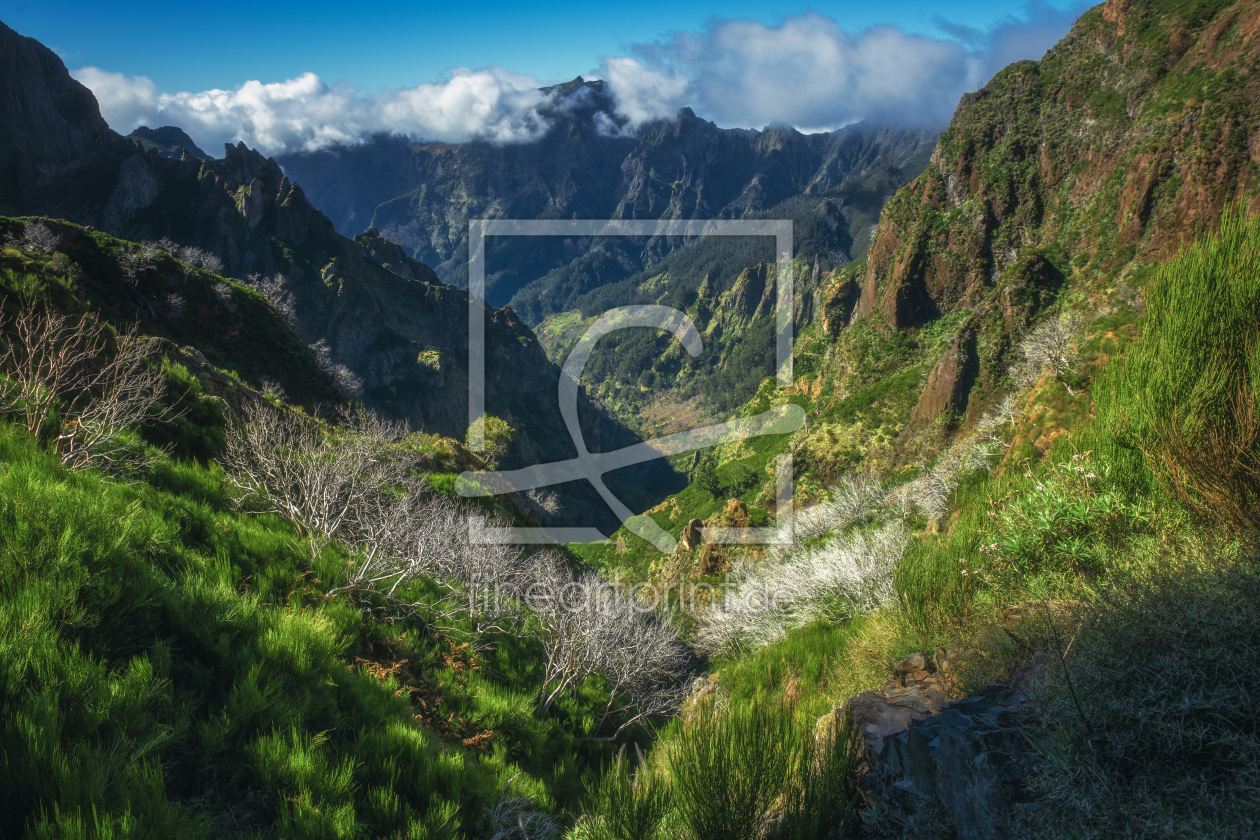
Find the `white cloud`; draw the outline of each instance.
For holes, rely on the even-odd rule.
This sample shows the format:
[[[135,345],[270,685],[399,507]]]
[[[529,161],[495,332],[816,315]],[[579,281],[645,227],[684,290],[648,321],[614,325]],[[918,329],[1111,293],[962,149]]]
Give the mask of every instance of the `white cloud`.
[[[911,34],[892,26],[876,26],[856,34],[847,32],[834,20],[812,11],[771,26],[752,20],[716,20],[702,32],[675,33],[664,39],[633,47],[634,57],[605,58],[601,73],[609,80],[620,110],[634,121],[672,116],[684,104],[721,125],[759,128],[772,123],[787,123],[806,131],[831,129],[863,119],[889,120],[903,123],[941,125],[947,121],[962,94],[979,87],[1000,68],[1017,59],[1038,58],[1066,32],[1084,6],[1063,12],[1034,1],[1026,7],[1022,18],[1007,18],[986,33],[940,22],[951,37],[937,38]]]
[[[805,131],[827,130],[864,119],[937,126],[945,124],[963,92],[976,89],[1001,67],[1020,58],[1037,58],[1066,32],[1082,7],[1063,12],[1033,0],[1019,18],[1006,18],[986,33],[938,20],[945,37],[916,36],[893,26],[876,26],[856,34],[845,31],[835,20],[811,11],[771,27],[754,20],[717,20],[700,32],[675,33],[657,42],[633,46],[633,56],[604,57],[600,72],[615,97],[620,117],[597,116],[601,132],[623,132],[651,119],[670,118],[684,105],[723,126],[759,128],[774,123],[787,123]],[[149,79],[84,66],[72,74],[95,93],[108,123],[125,134],[140,124],[181,126],[202,147],[214,153],[221,143],[242,141],[271,155],[359,141],[374,133],[391,133],[430,141],[463,142],[477,137],[504,144],[537,139],[549,126],[539,108],[548,101],[539,80],[495,67],[480,70],[456,69],[446,81],[366,95],[351,85],[329,86],[312,72],[281,82],[247,81],[232,90],[164,93]]]
[[[127,77],[123,74],[105,71],[95,67],[87,66],[71,72],[73,77],[91,90],[99,104],[101,112],[112,128],[126,133],[142,123],[146,116],[155,111],[159,93],[155,83],[146,77]]]
[[[178,125],[208,151],[217,150],[222,143],[242,141],[269,154],[322,148],[336,143],[354,143],[373,133],[383,132],[449,142],[462,142],[478,137],[504,143],[534,140],[545,132],[548,124],[538,109],[546,100],[538,80],[496,67],[475,71],[456,69],[448,81],[389,91],[375,96],[364,96],[353,86],[329,86],[312,72],[281,82],[248,81],[232,90],[215,89],[199,92],[159,93],[153,81],[85,66],[71,74],[95,93],[106,121],[123,134],[140,125]]]

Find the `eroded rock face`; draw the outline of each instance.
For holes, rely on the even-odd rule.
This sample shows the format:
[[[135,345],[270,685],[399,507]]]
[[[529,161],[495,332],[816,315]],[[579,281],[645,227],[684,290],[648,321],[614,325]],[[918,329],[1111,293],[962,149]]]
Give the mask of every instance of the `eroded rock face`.
[[[938,830],[945,821],[962,840],[1003,840],[1011,836],[1012,817],[1018,809],[1036,807],[1025,786],[1034,766],[1024,706],[1050,659],[1040,652],[1005,683],[993,684],[981,695],[950,700],[956,684],[949,668],[968,652],[939,650],[931,659],[916,653],[901,662],[882,690],[861,693],[838,707],[832,715],[850,714],[864,736],[866,770],[862,789],[869,805],[867,829],[876,835],[912,836],[930,826]]]
[[[924,324],[940,314],[978,306],[1024,247],[1049,245],[1094,258],[1099,269],[1111,271],[1136,256],[1158,261],[1174,255],[1184,242],[1217,225],[1223,208],[1255,190],[1255,164],[1260,162],[1260,73],[1250,58],[1260,44],[1260,7],[1255,0],[1217,4],[1192,16],[1172,7],[1111,0],[1084,13],[1072,31],[1039,62],[1019,61],[1002,70],[980,90],[965,95],[924,172],[886,204],[869,255],[859,312],[878,316],[897,329]]]
[[[699,547],[703,541],[703,524],[702,520],[696,519],[691,519],[684,528],[680,536],[678,545],[680,550],[685,551],[690,551]]]
[[[1065,280],[1063,273],[1037,249],[1027,249],[1004,271],[998,284],[962,323],[947,349],[930,372],[923,392],[898,440],[902,452],[912,455],[920,445],[934,446],[961,423],[978,420],[985,403],[973,397],[983,394],[992,395],[1002,391],[1005,372],[1017,360],[1019,343],[1029,327],[1054,301]]]

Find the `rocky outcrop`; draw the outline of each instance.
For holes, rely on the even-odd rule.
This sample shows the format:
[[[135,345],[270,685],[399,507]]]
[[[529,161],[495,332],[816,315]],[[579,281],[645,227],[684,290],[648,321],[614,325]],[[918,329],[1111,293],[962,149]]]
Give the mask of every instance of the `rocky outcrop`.
[[[1004,388],[1008,369],[1017,359],[1019,342],[1035,319],[1052,305],[1064,282],[1064,273],[1038,249],[1026,249],[1005,271],[996,286],[963,322],[946,350],[929,373],[925,387],[906,425],[899,434],[898,447],[905,458],[923,454],[923,448],[938,445],[964,421],[974,422]]]
[[[1260,69],[1251,59],[1260,44],[1260,2],[1222,0],[1190,6],[1109,1],[1084,13],[1072,31],[1039,62],[1020,61],[1002,70],[980,90],[963,97],[926,170],[885,206],[868,260],[859,310],[863,316],[878,316],[893,328],[916,327],[945,313],[979,305],[1025,246],[1045,246],[1106,272],[1137,258],[1159,261],[1176,253],[1182,243],[1217,225],[1224,206],[1256,190],[1255,166],[1260,165]]]
[[[969,652],[940,650],[930,659],[918,653],[904,659],[882,689],[860,693],[820,720],[816,732],[827,732],[833,718],[849,715],[864,737],[864,771],[862,788],[868,807],[865,813],[867,833],[883,836],[912,837],[931,829],[936,837],[950,830],[962,840],[1002,840],[1012,836],[1011,827],[1018,810],[1038,807],[1025,786],[1034,768],[1025,704],[1050,659],[1037,653],[1029,664],[1016,670],[1007,682],[990,685],[983,694],[957,699],[958,680],[953,666]]]
[[[830,337],[836,337],[848,324],[859,299],[861,288],[857,278],[852,271],[837,271],[825,282],[819,295],[821,315],[821,324],[823,332]]]
[[[913,654],[900,662],[881,689],[863,692],[845,701],[822,720],[850,717],[864,738],[867,761],[873,765],[883,753],[885,739],[903,732],[911,722],[938,712],[952,697],[956,697],[957,681],[949,666],[966,652],[940,650],[931,659],[920,653]],[[831,724],[820,721],[818,732]]]
[[[209,158],[182,129],[174,126],[165,126],[155,129],[144,126],[140,126],[127,135],[127,139],[138,141],[145,152],[154,149],[163,157],[178,159],[186,153],[200,159]]]
[[[683,528],[678,544],[678,550],[683,551],[691,551],[699,547],[703,541],[703,527],[704,523],[698,519],[692,519]]]

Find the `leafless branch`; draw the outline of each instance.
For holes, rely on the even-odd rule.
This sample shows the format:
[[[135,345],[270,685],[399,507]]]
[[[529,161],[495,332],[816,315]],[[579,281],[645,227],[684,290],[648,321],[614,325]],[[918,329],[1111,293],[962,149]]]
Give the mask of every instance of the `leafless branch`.
[[[10,339],[0,356],[0,367],[7,378],[0,390],[0,411],[18,416],[29,433],[37,437],[48,432],[61,461],[74,469],[97,465],[112,468],[144,466],[145,460],[140,450],[123,442],[124,431],[142,423],[174,419],[161,405],[165,383],[160,365],[150,358],[150,346],[134,326],[122,331],[112,339],[96,317],[89,313],[73,319],[48,310],[33,301],[24,304],[15,317],[0,320]]]
[[[1048,372],[1062,383],[1071,392],[1070,388],[1062,378],[1064,373],[1074,365],[1079,357],[1076,347],[1076,337],[1084,323],[1084,317],[1075,313],[1066,313],[1056,318],[1052,318],[1035,327],[1020,343],[1021,361],[1010,368],[1010,376],[1018,388],[1023,390],[1035,384],[1044,373]]]

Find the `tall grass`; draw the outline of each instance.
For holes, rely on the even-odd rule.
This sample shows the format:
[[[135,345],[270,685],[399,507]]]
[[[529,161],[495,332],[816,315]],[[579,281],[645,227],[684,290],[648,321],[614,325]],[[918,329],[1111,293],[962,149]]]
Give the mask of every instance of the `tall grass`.
[[[1219,235],[1203,238],[1156,272],[1146,291],[1147,307],[1142,342],[1122,360],[1107,383],[1100,407],[1115,437],[1138,446],[1149,458],[1159,477],[1185,504],[1210,517],[1242,526],[1260,527],[1260,216],[1248,214],[1249,206],[1244,204],[1224,214]]]
[[[860,797],[858,786],[857,769],[863,747],[860,731],[848,720],[827,718],[816,737],[806,737],[796,757],[794,782],[784,794],[779,836],[785,840],[831,840],[845,836],[854,825]]]
[[[347,557],[329,549],[312,560],[292,531],[273,517],[238,515],[227,506],[218,470],[170,461],[160,464],[149,484],[121,485],[63,468],[20,429],[0,423],[0,837],[460,837],[485,835],[504,790],[558,813],[575,804],[587,777],[610,756],[611,748],[588,739],[608,698],[597,682],[582,685],[543,719],[532,713],[543,661],[536,642],[503,637],[494,650],[464,655],[432,636],[420,617],[416,625],[375,623],[343,600],[323,596],[346,572]]]
[[[596,815],[584,823],[586,836],[592,840],[653,840],[657,838],[673,804],[673,790],[663,773],[641,765],[637,772],[630,767],[631,761],[620,755],[613,766],[592,789],[586,808],[589,813]]]
[[[752,840],[761,834],[763,818],[782,791],[792,765],[793,753],[799,730],[791,711],[766,704],[737,706],[725,714],[713,714],[685,729],[673,747],[670,770],[675,783],[679,810],[685,823],[694,837],[715,840]]]
[[[627,762],[617,762],[591,794],[589,815],[580,826],[580,835],[595,840],[632,840],[678,835],[695,840],[749,840],[760,837],[779,837],[788,840],[826,840],[841,836],[853,823],[857,798],[857,768],[861,737],[847,720],[833,721],[815,735],[813,718],[799,715],[789,703],[743,703],[729,708],[710,708],[685,726],[676,727],[659,749],[666,760],[643,765],[633,774]]]

